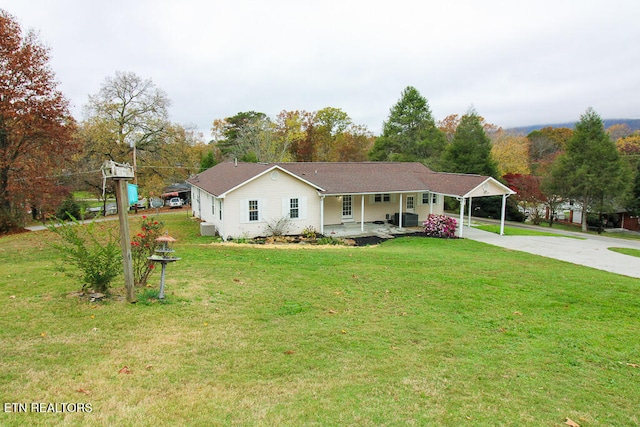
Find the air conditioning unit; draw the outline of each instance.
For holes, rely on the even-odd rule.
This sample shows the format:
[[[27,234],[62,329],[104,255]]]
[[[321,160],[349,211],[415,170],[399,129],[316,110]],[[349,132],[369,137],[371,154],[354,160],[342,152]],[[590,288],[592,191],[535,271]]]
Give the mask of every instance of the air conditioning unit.
[[[201,223],[200,226],[200,232],[202,236],[208,236],[213,237],[217,235],[216,228],[214,224],[212,223]]]

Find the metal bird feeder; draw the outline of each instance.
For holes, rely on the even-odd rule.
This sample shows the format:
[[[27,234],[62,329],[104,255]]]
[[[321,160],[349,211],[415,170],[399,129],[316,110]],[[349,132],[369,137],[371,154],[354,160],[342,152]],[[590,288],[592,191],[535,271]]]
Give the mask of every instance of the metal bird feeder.
[[[149,260],[156,263],[160,263],[162,267],[161,274],[160,290],[159,292],[158,299],[164,299],[165,270],[168,263],[174,262],[180,260],[180,258],[169,255],[175,252],[170,246],[178,240],[170,236],[166,231],[164,235],[154,239],[162,245],[154,251],[157,253],[147,258]]]

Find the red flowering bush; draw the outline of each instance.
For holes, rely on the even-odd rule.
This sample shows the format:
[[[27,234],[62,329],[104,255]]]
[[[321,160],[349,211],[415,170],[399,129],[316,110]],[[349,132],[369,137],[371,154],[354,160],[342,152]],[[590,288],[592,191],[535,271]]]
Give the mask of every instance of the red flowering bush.
[[[454,238],[456,237],[455,233],[457,225],[457,221],[453,218],[444,215],[430,214],[427,219],[423,224],[425,234],[430,237],[447,238]]]
[[[164,223],[147,217],[142,215],[142,220],[140,232],[133,236],[131,243],[132,260],[134,277],[134,283],[137,287],[146,285],[149,275],[153,272],[154,264],[147,259],[154,253],[159,244],[156,240],[162,234],[162,230]]]

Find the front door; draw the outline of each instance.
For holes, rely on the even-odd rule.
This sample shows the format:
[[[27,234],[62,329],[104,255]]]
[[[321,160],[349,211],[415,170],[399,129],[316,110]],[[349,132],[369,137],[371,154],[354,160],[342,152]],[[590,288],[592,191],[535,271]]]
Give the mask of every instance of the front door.
[[[406,199],[406,212],[411,213],[415,213],[415,197],[413,196],[407,196]]]
[[[348,221],[353,220],[352,200],[352,196],[350,195],[344,195],[342,198],[342,220],[344,221]]]

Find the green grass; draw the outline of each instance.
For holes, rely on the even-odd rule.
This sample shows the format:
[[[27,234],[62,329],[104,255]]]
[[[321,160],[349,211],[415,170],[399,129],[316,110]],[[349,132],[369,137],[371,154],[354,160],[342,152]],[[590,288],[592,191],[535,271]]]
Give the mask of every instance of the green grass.
[[[166,303],[153,302],[159,279],[157,273],[149,279],[154,288],[140,291],[142,304],[130,305],[116,299],[102,303],[84,301],[68,295],[80,286],[54,270],[58,256],[45,245],[52,233],[40,232],[0,238],[0,402],[84,402],[92,404],[92,413],[45,414],[0,412],[0,425],[18,426],[27,425],[267,425],[272,426],[381,425],[562,425],[567,417],[584,426],[638,425],[640,393],[639,280],[461,239],[397,238],[376,247],[303,247],[210,244],[211,239],[197,236],[198,224],[180,214],[163,216],[170,234],[178,239],[175,254],[183,259],[167,267]],[[126,366],[131,373],[118,373]]]
[[[544,236],[567,237],[572,237],[564,234],[556,233],[547,231],[537,230],[529,228],[525,228],[505,226],[504,229],[504,235],[513,236]],[[481,225],[476,227],[478,229],[498,234],[500,233],[500,225]]]
[[[636,257],[640,257],[640,251],[639,249],[627,248],[616,247],[612,247],[608,249],[619,253],[620,253]]]

